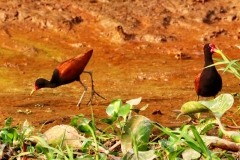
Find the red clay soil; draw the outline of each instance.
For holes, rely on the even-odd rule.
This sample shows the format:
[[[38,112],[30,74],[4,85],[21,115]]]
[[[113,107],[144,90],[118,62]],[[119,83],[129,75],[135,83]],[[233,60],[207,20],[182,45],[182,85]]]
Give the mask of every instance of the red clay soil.
[[[125,101],[135,98],[142,97],[142,101],[138,108],[148,104],[148,109],[139,113],[166,126],[178,126],[188,119],[184,116],[176,120],[177,114],[172,110],[179,110],[183,104],[196,99],[193,82],[197,74],[203,69],[203,46],[207,43],[213,43],[233,59],[237,59],[240,51],[235,45],[239,45],[240,29],[240,13],[239,9],[240,5],[237,0],[202,1],[186,0],[159,1],[137,0],[80,0],[76,1],[62,0],[53,0],[49,2],[44,0],[28,1],[1,1],[0,4],[0,99],[0,122],[3,127],[6,117],[13,117],[15,124],[22,124],[26,119],[38,129],[44,122],[49,123],[44,126],[43,130],[57,124],[68,124],[73,115],[83,114],[89,119],[91,114],[90,108],[86,104],[90,97],[91,84],[89,76],[85,74],[81,75],[81,80],[89,87],[80,109],[76,106],[79,98],[83,91],[83,87],[77,82],[52,89],[41,89],[32,96],[28,96],[33,88],[35,80],[40,77],[50,79],[54,69],[59,63],[93,48],[93,55],[85,69],[93,72],[94,83],[96,91],[108,100],[104,100],[95,96],[93,103],[94,114],[98,124],[100,118],[107,117],[105,109],[112,100],[119,98]],[[239,91],[239,80],[230,74],[220,71],[223,81],[223,87],[221,93],[234,93]],[[238,125],[240,121],[237,111],[240,99],[236,99],[233,107],[223,117],[223,122],[233,125],[227,118],[233,118]],[[24,114],[26,110],[32,114]],[[220,58],[217,54],[213,56]]]

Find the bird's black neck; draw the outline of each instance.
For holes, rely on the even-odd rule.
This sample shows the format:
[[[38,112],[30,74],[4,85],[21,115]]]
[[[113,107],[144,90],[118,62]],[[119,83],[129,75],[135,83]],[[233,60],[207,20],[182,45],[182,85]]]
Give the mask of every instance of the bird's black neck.
[[[47,82],[46,84],[45,82],[45,87],[48,88],[54,88],[58,86],[56,83],[51,83],[51,82],[46,80]]]
[[[54,88],[58,86],[57,84],[42,78],[41,78],[37,80],[37,85],[41,88]]]
[[[205,61],[204,67],[206,67],[213,64],[214,63],[212,58],[212,54],[210,53],[206,53],[208,54],[204,54],[205,59],[204,57]],[[213,67],[209,67],[211,68],[215,68],[214,65]]]

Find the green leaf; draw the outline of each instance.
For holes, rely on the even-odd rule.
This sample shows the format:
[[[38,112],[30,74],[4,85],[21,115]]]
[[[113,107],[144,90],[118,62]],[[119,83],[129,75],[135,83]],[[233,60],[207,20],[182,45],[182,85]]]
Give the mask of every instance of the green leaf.
[[[122,100],[121,99],[117,99],[117,100],[112,101],[106,109],[106,113],[110,116],[113,116],[116,112],[118,115],[119,109],[122,105]]]
[[[205,155],[206,157],[210,157],[211,160],[211,155],[209,150],[208,149],[206,145],[199,134],[198,131],[197,131],[195,126],[190,126],[190,128],[199,145],[202,151]],[[201,153],[200,151],[199,153]]]
[[[214,115],[220,119],[224,113],[232,107],[234,100],[233,96],[230,94],[222,94],[220,95],[213,100],[207,101],[202,101],[198,102],[200,103],[208,108],[212,111]]]
[[[188,102],[184,104],[183,105],[181,108],[181,114],[186,115],[186,114],[190,114],[202,112],[208,112],[210,111],[209,108],[206,107],[206,106],[199,102],[193,101],[189,101],[191,102]]]
[[[171,137],[172,141],[179,139],[179,138],[176,134],[175,135],[171,129],[163,127],[159,127],[159,129],[167,135],[169,136],[169,140]],[[155,124],[156,126],[156,123]]]
[[[83,139],[82,142],[82,149],[81,147],[82,152],[86,153],[90,151],[91,147],[90,147],[92,143],[92,140],[88,139]]]
[[[13,119],[14,118],[10,117],[6,119],[5,122],[5,127],[11,127],[12,121],[13,123]]]
[[[120,116],[124,117],[125,120],[125,117],[129,114],[130,110],[130,104],[127,104],[121,107],[120,108],[118,114],[119,118]]]
[[[202,119],[201,123],[196,126],[198,132],[202,135],[204,135],[205,134],[215,126],[217,122],[216,119],[212,118],[208,119]]]
[[[240,68],[239,59],[235,60],[232,60],[228,57],[222,52],[220,51],[219,53],[222,57],[222,59],[214,59],[219,62],[217,62],[212,65],[206,67],[210,67],[213,66],[226,64],[227,66],[224,68],[219,69],[222,70],[225,72],[226,72],[226,71],[234,75],[238,78],[240,79],[240,73],[239,75]]]
[[[78,125],[79,118],[80,119],[84,117],[84,115],[82,114],[75,116],[71,121],[70,125],[74,127],[77,127]]]
[[[121,136],[121,147],[122,151],[124,154],[128,152],[128,151],[132,149],[132,133],[135,137],[139,152],[140,151],[144,151],[148,148],[147,147],[149,141],[149,137],[153,127],[153,123],[147,118],[143,116],[138,115],[133,117],[127,121],[124,127],[123,133]]]
[[[225,153],[222,154],[229,160],[235,160],[235,156],[234,158],[232,155]]]
[[[189,114],[203,112],[212,112],[216,117],[221,118],[221,117],[226,111],[232,107],[234,100],[233,96],[230,94],[222,94],[220,95],[214,99],[209,101],[201,101],[195,102],[197,101],[191,101],[184,104],[181,108],[181,113],[184,114]]]
[[[239,143],[240,143],[240,133],[235,131],[227,131],[227,132],[229,136],[234,142]]]
[[[138,97],[140,98],[132,99],[125,102],[131,105],[138,105],[141,101],[142,97]]]
[[[186,136],[183,138],[187,139],[185,140],[185,144],[186,142],[188,146],[193,149],[199,153],[203,152],[202,151],[202,150],[197,144],[195,141],[189,138],[186,138]]]
[[[132,140],[132,144],[134,152],[135,155],[137,160],[139,159],[138,152],[138,147],[136,137],[132,132],[131,134]]]
[[[217,124],[213,123],[209,123],[211,124],[206,124],[204,128],[201,130],[200,134],[203,135],[205,134],[212,129],[213,129],[213,127]]]
[[[100,120],[101,122],[111,125],[117,120],[117,116],[113,116],[110,118],[104,118]]]
[[[78,127],[77,127],[80,132],[86,133],[90,135],[91,135],[91,129],[90,131],[89,127],[91,124],[91,120],[87,119],[88,118],[83,118],[80,123]]]

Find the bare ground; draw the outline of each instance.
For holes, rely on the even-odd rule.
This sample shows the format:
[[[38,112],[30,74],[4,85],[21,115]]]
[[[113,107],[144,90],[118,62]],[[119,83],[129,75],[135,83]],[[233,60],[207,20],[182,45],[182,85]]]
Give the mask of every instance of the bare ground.
[[[37,78],[42,77],[50,79],[53,70],[59,63],[78,54],[93,49],[94,55],[85,69],[93,71],[94,81],[96,90],[108,100],[97,98],[93,101],[94,112],[97,119],[106,117],[105,108],[113,99],[120,98],[124,101],[139,97],[144,99],[139,107],[149,104],[149,108],[141,113],[153,120],[168,126],[178,126],[186,120],[185,116],[178,120],[174,119],[178,115],[171,110],[179,110],[182,104],[188,101],[196,99],[193,83],[195,77],[201,70],[203,66],[202,48],[205,43],[213,43],[234,59],[238,58],[239,49],[234,46],[239,43],[240,32],[239,23],[240,13],[239,9],[240,5],[237,0],[202,1],[186,0],[169,1],[161,0],[157,1],[137,0],[84,0],[72,1],[62,0],[58,1],[54,0],[50,2],[42,0],[28,1],[6,1],[0,0],[0,88],[1,92],[0,111],[1,126],[9,115],[14,118],[14,124],[21,123],[26,119],[31,122],[37,128],[45,122],[49,122],[43,129],[48,128],[53,125],[63,123],[69,123],[72,116],[83,113],[86,117],[90,117],[90,111],[87,102],[91,92],[85,98],[83,104],[78,111],[76,106],[79,96],[84,89],[77,82],[53,89],[41,89],[30,98],[29,94]],[[229,73],[222,74],[223,82],[223,88],[221,93],[239,92],[239,81]],[[236,111],[240,101],[236,99],[234,106],[222,119],[227,123],[232,124],[227,118],[233,118],[239,124],[240,120]],[[81,79],[90,87],[88,75],[82,75]],[[32,114],[25,114],[26,109],[30,110]],[[19,109],[24,113],[18,113]]]

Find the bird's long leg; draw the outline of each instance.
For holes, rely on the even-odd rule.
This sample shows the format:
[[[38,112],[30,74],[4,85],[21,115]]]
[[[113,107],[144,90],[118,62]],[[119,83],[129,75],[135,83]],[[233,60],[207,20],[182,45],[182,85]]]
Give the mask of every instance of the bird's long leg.
[[[87,88],[81,81],[79,77],[79,80],[80,84],[84,87],[84,91],[81,97],[80,98],[80,99],[77,105],[79,107],[84,96],[87,90]]]
[[[83,71],[84,73],[88,73],[90,75],[92,84],[92,92],[91,97],[88,103],[88,105],[90,105],[92,101],[94,94],[95,94],[103,99],[107,100],[99,94],[94,90],[94,86],[93,81],[94,83],[92,76],[92,72],[90,71]]]

